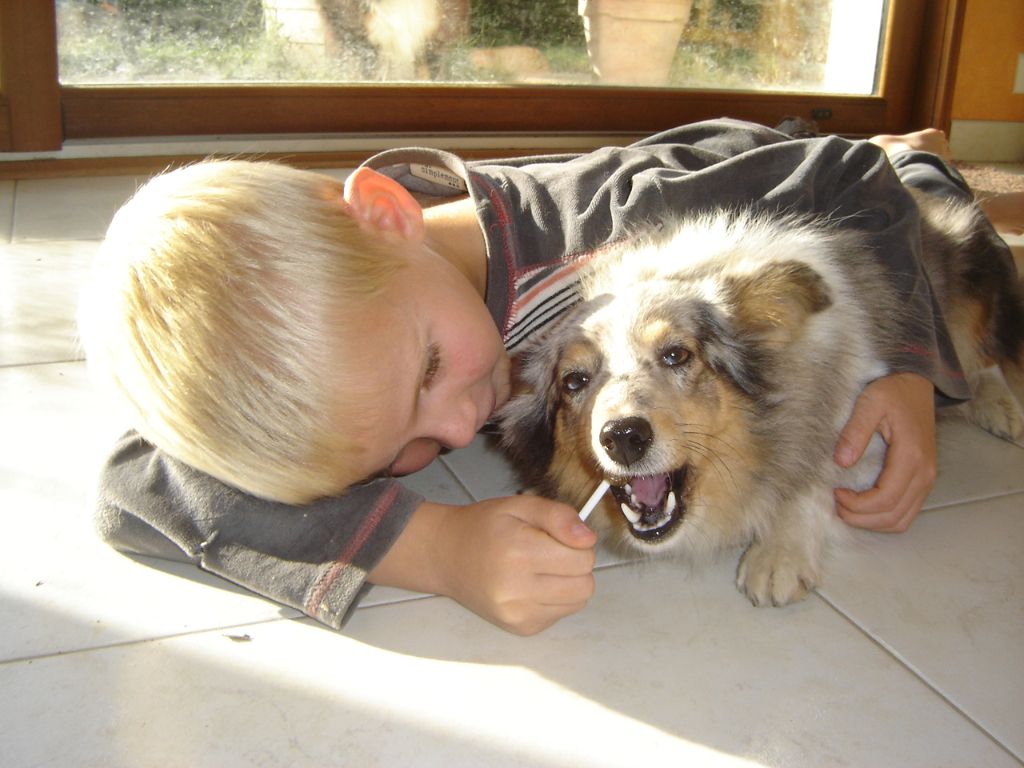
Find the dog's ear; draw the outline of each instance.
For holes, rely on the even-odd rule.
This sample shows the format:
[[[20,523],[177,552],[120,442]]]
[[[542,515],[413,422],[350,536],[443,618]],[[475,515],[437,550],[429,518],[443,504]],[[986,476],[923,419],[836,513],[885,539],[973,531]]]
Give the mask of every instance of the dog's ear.
[[[559,389],[556,379],[557,366],[560,355],[559,329],[565,322],[561,321],[540,338],[532,339],[512,358],[512,397],[495,416],[500,432],[500,446],[527,483],[535,485],[541,481],[553,457],[554,447],[554,425],[559,399]]]
[[[539,335],[533,337],[513,357],[512,380],[512,397],[495,416],[500,435],[500,446],[527,483],[533,487],[542,486],[554,455],[556,421],[563,391],[558,369],[565,349],[577,335],[584,320],[607,303],[611,296],[598,296],[577,304],[565,312]]]
[[[709,367],[719,375],[731,381],[748,396],[758,398],[765,392],[767,385],[764,374],[766,367],[766,350],[752,340],[749,334],[741,333],[720,308],[708,303],[699,311],[697,325],[702,358]]]
[[[823,276],[806,264],[795,260],[769,264],[759,271],[748,275],[730,277],[725,281],[727,298],[735,324],[745,332],[764,342],[782,344],[788,343],[798,337],[805,321],[810,315],[827,309],[833,301]]]

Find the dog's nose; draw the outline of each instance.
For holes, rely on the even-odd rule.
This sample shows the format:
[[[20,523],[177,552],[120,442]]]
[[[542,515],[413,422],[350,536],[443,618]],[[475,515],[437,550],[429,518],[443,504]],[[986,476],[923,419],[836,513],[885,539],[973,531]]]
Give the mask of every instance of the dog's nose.
[[[600,443],[610,458],[620,464],[629,466],[642,458],[653,439],[653,430],[648,421],[640,417],[628,417],[606,422],[600,431]]]

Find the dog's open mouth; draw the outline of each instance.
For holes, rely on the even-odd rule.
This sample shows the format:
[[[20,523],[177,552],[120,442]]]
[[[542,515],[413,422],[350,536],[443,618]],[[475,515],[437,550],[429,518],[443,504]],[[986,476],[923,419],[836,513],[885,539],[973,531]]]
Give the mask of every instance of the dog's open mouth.
[[[653,541],[662,538],[681,521],[685,510],[684,491],[687,473],[687,466],[673,472],[649,476],[636,476],[612,484],[611,490],[627,521],[632,535],[640,540]]]

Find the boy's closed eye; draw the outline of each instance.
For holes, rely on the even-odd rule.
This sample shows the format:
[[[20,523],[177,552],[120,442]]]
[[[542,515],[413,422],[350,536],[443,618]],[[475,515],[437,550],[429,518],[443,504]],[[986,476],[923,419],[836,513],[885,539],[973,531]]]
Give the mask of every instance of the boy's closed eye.
[[[427,347],[420,382],[421,391],[429,391],[436,381],[441,367],[441,358],[440,345],[432,341]],[[355,485],[359,485],[369,483],[382,478],[392,478],[396,476],[393,467],[403,451],[399,451],[387,466],[369,473]]]
[[[426,363],[424,372],[421,381],[421,388],[426,391],[429,391],[438,376],[441,364],[440,346],[436,343],[430,343],[427,348]]]

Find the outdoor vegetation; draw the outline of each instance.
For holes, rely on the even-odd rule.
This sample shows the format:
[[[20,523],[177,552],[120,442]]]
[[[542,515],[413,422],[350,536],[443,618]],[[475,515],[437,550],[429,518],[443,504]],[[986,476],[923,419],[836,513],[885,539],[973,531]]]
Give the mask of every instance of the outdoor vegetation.
[[[397,72],[381,67],[386,53],[368,39],[365,19],[374,0],[323,0],[330,6],[322,45],[297,45],[266,8],[272,0],[57,0],[60,79],[66,84],[258,82],[479,82],[496,81],[587,84],[595,82],[588,61],[582,20],[577,13],[577,0],[535,0],[524,2],[481,0],[453,4],[463,17],[425,41],[413,69]],[[674,59],[668,83],[683,88],[816,88],[825,55],[822,30],[828,30],[830,4],[802,0],[803,41],[778,43],[779,34],[767,26],[765,0],[697,0]],[[519,51],[516,56],[503,52],[511,46]]]

